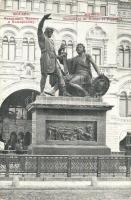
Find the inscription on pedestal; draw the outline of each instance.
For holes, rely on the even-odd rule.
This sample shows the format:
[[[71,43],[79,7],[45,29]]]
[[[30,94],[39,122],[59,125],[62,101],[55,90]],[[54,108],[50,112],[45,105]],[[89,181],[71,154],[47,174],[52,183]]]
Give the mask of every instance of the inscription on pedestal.
[[[97,141],[97,122],[95,121],[59,121],[47,120],[46,123],[46,139],[49,140],[67,141],[74,141],[78,140],[87,141]]]

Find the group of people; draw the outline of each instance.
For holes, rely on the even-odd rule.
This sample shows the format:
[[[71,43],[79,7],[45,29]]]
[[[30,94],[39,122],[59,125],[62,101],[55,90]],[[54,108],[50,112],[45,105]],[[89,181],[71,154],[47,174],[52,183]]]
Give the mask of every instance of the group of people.
[[[85,48],[83,44],[79,43],[76,48],[77,56],[72,58],[73,59],[67,59],[67,54],[65,50],[64,52],[64,45],[61,45],[59,50],[58,51],[58,55],[56,54],[54,44],[52,39],[51,38],[52,35],[54,30],[52,27],[47,27],[43,33],[43,29],[44,23],[47,20],[51,19],[49,13],[42,18],[38,26],[38,40],[41,51],[40,66],[41,64],[41,81],[40,85],[41,89],[41,93],[42,95],[46,95],[44,90],[46,81],[48,75],[55,77],[55,80],[51,86],[54,87],[50,94],[54,94],[59,88],[59,94],[62,96],[74,96],[72,95],[79,96],[88,96],[92,78],[91,66],[93,66],[98,75],[100,75],[100,72],[97,66],[92,59],[90,55],[86,53]],[[64,66],[64,71],[62,71],[59,63],[63,64]],[[75,90],[75,94],[71,93]]]
[[[11,132],[10,136],[7,142],[3,143],[5,142],[1,140],[1,148],[0,150],[13,151],[15,151],[17,153],[24,153],[28,148],[28,147],[31,143],[31,137],[32,137],[30,132],[22,133],[24,132],[19,132],[18,134],[14,131],[12,132]]]

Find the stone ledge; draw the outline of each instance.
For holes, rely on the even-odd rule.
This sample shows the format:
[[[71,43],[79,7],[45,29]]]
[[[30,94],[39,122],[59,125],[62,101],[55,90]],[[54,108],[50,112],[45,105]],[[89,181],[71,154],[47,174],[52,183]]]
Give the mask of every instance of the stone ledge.
[[[29,153],[33,154],[42,155],[64,155],[66,156],[73,155],[71,156],[76,155],[110,155],[111,153],[110,149],[108,147],[104,146],[98,146],[100,145],[94,146],[85,146],[67,145],[49,145],[32,145],[31,150],[30,148]]]
[[[37,109],[62,109],[79,110],[85,110],[106,111],[112,109],[113,106],[103,102],[96,98],[92,98],[76,97],[53,97],[37,96],[37,97],[36,101],[30,104],[27,108],[28,110]]]
[[[41,189],[48,190],[59,190],[63,189],[66,190],[89,189],[111,189],[113,188],[127,189],[131,188],[131,181],[98,181],[97,178],[92,178],[92,180],[90,181],[83,180],[75,181],[70,180],[64,181],[19,181],[19,180],[15,183],[17,184],[13,184],[13,181],[8,182],[0,181],[1,184],[0,189],[0,190],[5,189],[11,190],[16,189],[29,189],[37,190]]]

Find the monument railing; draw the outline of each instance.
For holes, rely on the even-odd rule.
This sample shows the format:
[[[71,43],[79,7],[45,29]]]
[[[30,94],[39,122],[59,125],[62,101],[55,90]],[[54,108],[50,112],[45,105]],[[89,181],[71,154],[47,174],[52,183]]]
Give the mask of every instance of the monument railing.
[[[96,156],[87,156],[81,155],[83,156],[77,156],[73,155],[71,156],[61,155],[57,156],[49,155],[35,155],[19,154],[10,153],[6,154],[0,154],[0,176],[5,176],[7,177],[15,175],[29,176],[42,177],[77,177],[87,177],[91,176],[104,177],[131,177],[131,156]]]

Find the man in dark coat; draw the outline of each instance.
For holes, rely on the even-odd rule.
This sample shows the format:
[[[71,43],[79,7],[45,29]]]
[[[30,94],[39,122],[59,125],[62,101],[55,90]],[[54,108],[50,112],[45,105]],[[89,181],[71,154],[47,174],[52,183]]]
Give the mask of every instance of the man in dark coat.
[[[53,41],[51,38],[51,37],[53,33],[54,29],[50,27],[47,27],[44,32],[44,34],[42,30],[45,20],[51,19],[50,16],[50,14],[46,14],[48,15],[44,15],[44,16],[41,20],[38,26],[38,30],[37,33],[38,37],[38,41],[41,51],[40,65],[41,67],[41,83],[40,81],[41,93],[43,95],[45,95],[44,90],[47,77],[47,75],[55,75],[57,76],[59,89],[61,91],[62,95],[64,95],[65,89],[65,82],[62,74],[61,71],[59,64],[57,60],[57,55],[56,55]]]

